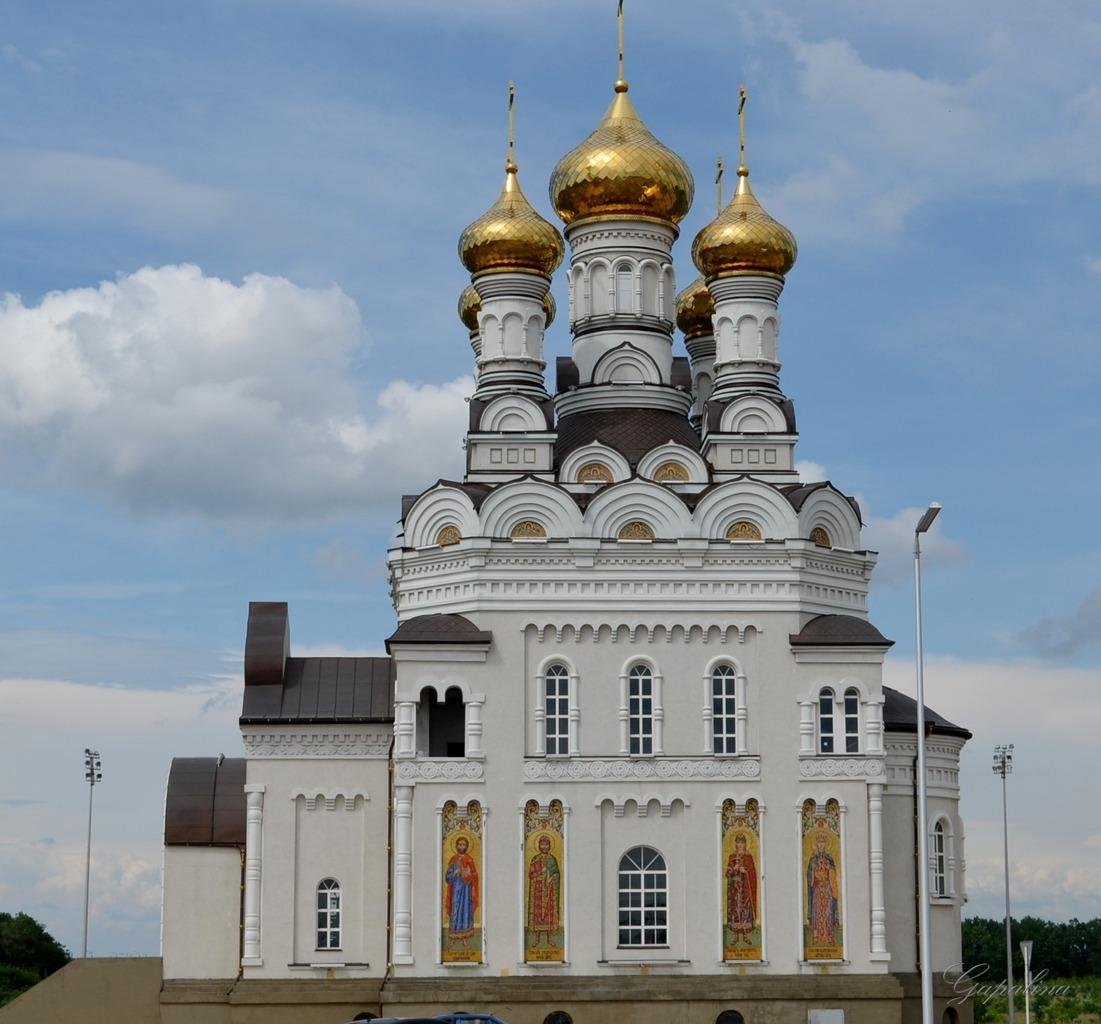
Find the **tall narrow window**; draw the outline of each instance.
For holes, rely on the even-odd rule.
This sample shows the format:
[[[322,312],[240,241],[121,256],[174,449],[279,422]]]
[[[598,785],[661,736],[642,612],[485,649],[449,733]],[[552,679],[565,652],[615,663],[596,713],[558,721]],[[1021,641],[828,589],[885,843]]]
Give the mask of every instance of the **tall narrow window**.
[[[339,883],[330,877],[321,881],[317,888],[317,949],[339,949],[341,945],[341,896]]]
[[[545,755],[568,755],[569,743],[569,676],[566,667],[562,665],[552,665],[547,668],[544,678],[545,742]]]
[[[712,717],[713,753],[718,754],[736,754],[736,672],[730,665],[718,665],[712,673]]]
[[[933,838],[933,896],[944,897],[948,894],[947,883],[946,841],[943,821],[937,821],[934,827]]]
[[[834,706],[835,696],[833,691],[827,687],[820,691],[819,702],[819,753],[834,753]]]
[[[654,685],[653,675],[649,667],[644,665],[636,665],[630,669],[628,680],[628,704],[629,752],[633,755],[652,755],[654,750],[654,722],[653,713],[654,695],[653,691]]]
[[[668,943],[668,875],[665,861],[659,852],[649,847],[639,846],[628,851],[621,858],[618,875],[618,943],[619,947],[666,947]]]
[[[615,274],[615,308],[617,313],[634,313],[634,277],[632,268],[625,264],[618,267]]]
[[[859,691],[855,688],[850,688],[845,691],[844,698],[844,712],[845,746],[846,753],[859,753],[859,710],[860,704]]]

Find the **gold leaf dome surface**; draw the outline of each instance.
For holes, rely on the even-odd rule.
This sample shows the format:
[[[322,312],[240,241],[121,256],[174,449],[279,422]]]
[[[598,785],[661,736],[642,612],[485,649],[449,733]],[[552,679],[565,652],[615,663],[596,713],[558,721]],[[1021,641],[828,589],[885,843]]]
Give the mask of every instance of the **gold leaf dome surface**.
[[[460,295],[458,306],[459,318],[469,331],[474,332],[479,329],[478,315],[481,309],[481,298],[474,285],[470,283]],[[556,304],[552,294],[548,291],[544,297],[542,304],[545,314],[545,327],[549,327],[556,317]]]
[[[730,201],[717,217],[696,235],[692,248],[692,258],[706,280],[739,274],[764,274],[783,276],[794,266],[797,256],[797,245],[794,235],[766,212],[752,192],[746,167],[738,167],[739,184]]]
[[[617,83],[615,98],[593,133],[559,161],[550,179],[550,199],[559,217],[567,224],[595,217],[649,217],[675,224],[680,223],[691,207],[695,186],[690,170],[681,158],[657,140],[644,124],[627,94],[626,83]]]
[[[703,277],[699,276],[676,297],[676,323],[687,338],[713,334],[712,318],[715,311],[714,301]]]
[[[464,230],[459,241],[459,257],[471,274],[514,271],[537,273],[549,278],[560,264],[564,254],[563,240],[558,230],[536,212],[521,190],[515,164],[509,163],[506,167],[505,182],[499,197],[487,211]]]

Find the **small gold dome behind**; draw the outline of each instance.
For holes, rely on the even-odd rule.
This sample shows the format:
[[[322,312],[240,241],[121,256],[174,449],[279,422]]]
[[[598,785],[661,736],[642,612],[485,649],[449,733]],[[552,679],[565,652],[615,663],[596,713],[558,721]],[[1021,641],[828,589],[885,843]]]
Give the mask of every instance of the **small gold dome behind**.
[[[791,270],[797,258],[797,245],[793,234],[764,210],[750,188],[747,168],[743,165],[738,168],[739,180],[737,190],[723,211],[697,234],[692,247],[692,258],[707,281],[740,274],[763,274],[781,277]]]
[[[714,301],[703,277],[699,276],[676,297],[676,319],[677,325],[687,338],[711,335],[714,329],[712,320],[715,310]]]
[[[628,96],[626,82],[617,80],[615,97],[595,131],[557,163],[550,181],[550,196],[553,207],[566,224],[597,217],[648,217],[676,224],[684,218],[692,203],[694,184],[690,170],[681,158],[658,141],[646,127]]]
[[[481,309],[481,298],[474,285],[470,284],[464,289],[459,298],[458,307],[459,318],[469,331],[474,332],[479,330],[478,315]],[[545,327],[549,327],[556,317],[556,304],[549,290],[544,297],[542,305],[545,312]]]
[[[550,277],[561,262],[564,254],[563,240],[555,227],[536,212],[524,195],[518,182],[516,165],[510,162],[507,166],[504,187],[495,203],[463,232],[459,241],[459,257],[471,274],[498,272],[528,272]]]

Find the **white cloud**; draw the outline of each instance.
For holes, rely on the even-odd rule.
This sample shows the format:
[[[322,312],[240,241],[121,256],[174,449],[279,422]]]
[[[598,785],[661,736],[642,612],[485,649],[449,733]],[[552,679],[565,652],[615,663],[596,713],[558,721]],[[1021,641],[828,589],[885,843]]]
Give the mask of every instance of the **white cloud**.
[[[1020,641],[1030,650],[1049,655],[1062,656],[1074,654],[1084,648],[1101,644],[1101,586],[1090,592],[1068,615],[1043,618],[1021,632]]]
[[[28,74],[35,76],[42,74],[42,65],[21,53],[13,44],[7,43],[0,45],[0,60],[7,64],[18,68]]]
[[[925,509],[909,506],[887,517],[869,516],[863,530],[862,540],[866,548],[879,552],[879,559],[875,571],[876,583],[895,583],[912,578],[914,529]],[[923,564],[940,564],[961,561],[967,556],[962,543],[943,535],[938,520],[929,532],[923,536],[921,544]]]
[[[797,460],[795,464],[795,469],[801,482],[807,483],[824,481],[829,479],[826,469],[821,465],[812,461],[806,460]]]
[[[1085,260],[1086,268],[1088,271],[1101,276],[1101,257],[1090,259]]]
[[[136,510],[182,512],[230,522],[299,522],[352,512],[393,511],[398,494],[462,469],[458,442],[465,426],[468,377],[437,385],[393,381],[380,391],[372,409],[366,405],[352,378],[353,363],[365,343],[358,308],[339,288],[301,288],[284,279],[253,274],[238,285],[204,274],[197,266],[148,267],[97,287],[50,293],[32,307],[10,294],[0,301],[0,439],[9,457],[40,465],[53,483],[99,492]],[[455,438],[454,449],[439,444],[439,437]]]

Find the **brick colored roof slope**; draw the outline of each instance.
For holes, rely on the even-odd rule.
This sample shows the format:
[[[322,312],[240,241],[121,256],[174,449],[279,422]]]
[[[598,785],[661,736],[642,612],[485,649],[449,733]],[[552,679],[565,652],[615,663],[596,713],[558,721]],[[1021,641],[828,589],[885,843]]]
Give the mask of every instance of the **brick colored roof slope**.
[[[246,762],[244,758],[207,757],[203,758],[174,758],[171,765],[166,796],[164,842],[168,846],[243,846],[245,842],[246,800],[244,791]]]

